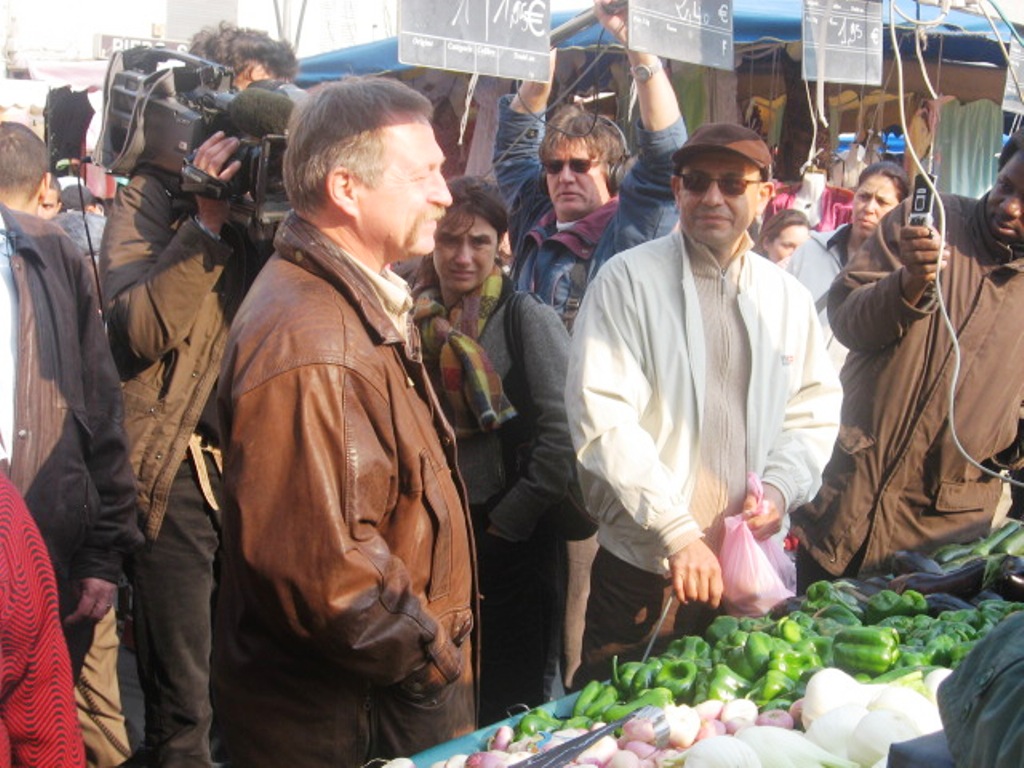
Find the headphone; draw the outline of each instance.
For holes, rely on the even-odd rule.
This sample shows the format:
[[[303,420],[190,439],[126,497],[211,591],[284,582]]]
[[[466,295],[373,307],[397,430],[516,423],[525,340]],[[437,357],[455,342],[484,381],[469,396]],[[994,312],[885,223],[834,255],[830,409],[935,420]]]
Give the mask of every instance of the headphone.
[[[617,193],[623,179],[633,163],[633,159],[630,154],[627,139],[621,127],[614,121],[609,118],[595,113],[593,126],[588,133],[580,136],[573,136],[566,134],[570,138],[585,138],[600,124],[613,133],[618,138],[619,148],[618,156],[609,162],[606,176],[606,180],[610,194],[613,198]],[[547,173],[542,166],[538,181],[541,191],[546,195],[548,194],[547,179]]]

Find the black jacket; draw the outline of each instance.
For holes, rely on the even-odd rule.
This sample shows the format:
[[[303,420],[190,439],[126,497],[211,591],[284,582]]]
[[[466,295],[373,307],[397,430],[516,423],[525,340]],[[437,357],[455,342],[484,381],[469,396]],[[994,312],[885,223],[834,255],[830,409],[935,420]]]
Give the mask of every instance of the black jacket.
[[[116,582],[121,574],[123,556],[142,543],[136,522],[136,491],[123,424],[123,407],[119,379],[106,338],[91,264],[59,228],[36,217],[0,208],[12,247],[11,264],[18,295],[19,335],[15,421],[10,473],[39,527],[52,558],[60,594],[62,616],[72,612],[77,602],[73,583],[88,576]]]

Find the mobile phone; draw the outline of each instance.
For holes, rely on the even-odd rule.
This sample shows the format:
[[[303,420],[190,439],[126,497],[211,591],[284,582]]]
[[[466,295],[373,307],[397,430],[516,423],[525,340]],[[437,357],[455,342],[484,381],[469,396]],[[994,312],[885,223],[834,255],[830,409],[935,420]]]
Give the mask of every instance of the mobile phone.
[[[922,174],[916,174],[911,197],[911,206],[907,221],[908,226],[932,227],[934,223],[933,214],[934,197],[931,186]],[[934,176],[929,175],[930,180],[934,183]]]
[[[603,4],[604,11],[609,14],[613,14],[627,7],[628,3],[627,0],[606,0]]]

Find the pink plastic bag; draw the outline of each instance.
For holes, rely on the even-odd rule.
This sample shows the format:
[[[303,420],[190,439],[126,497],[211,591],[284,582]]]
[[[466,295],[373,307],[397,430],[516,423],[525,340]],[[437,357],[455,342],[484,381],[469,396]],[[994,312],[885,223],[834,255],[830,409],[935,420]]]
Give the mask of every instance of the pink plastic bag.
[[[742,616],[760,616],[768,613],[776,603],[795,594],[795,564],[775,539],[760,541],[754,537],[742,516],[736,515],[725,519],[725,532],[719,560],[721,565],[724,589],[723,604],[728,614]],[[754,515],[763,513],[763,487],[756,473],[748,473],[748,490],[757,497],[758,507]]]

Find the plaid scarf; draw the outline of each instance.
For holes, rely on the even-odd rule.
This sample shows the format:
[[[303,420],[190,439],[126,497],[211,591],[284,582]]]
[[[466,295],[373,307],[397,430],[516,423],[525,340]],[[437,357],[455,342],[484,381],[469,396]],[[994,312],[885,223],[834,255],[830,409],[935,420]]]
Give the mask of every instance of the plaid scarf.
[[[424,260],[417,285],[414,318],[421,334],[424,359],[429,364],[439,366],[443,393],[451,409],[453,426],[458,437],[499,429],[502,423],[516,415],[516,411],[503,392],[501,379],[494,370],[485,350],[477,340],[497,306],[503,288],[503,274],[497,265],[477,289],[464,295],[449,311],[444,307],[436,275],[429,258]]]

